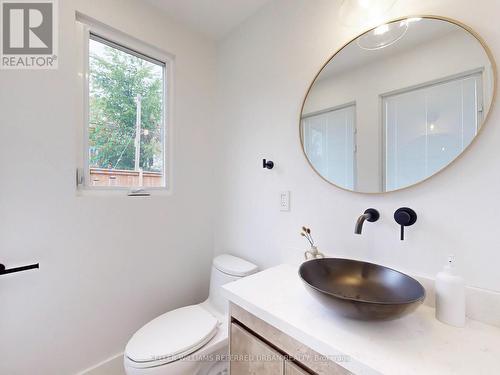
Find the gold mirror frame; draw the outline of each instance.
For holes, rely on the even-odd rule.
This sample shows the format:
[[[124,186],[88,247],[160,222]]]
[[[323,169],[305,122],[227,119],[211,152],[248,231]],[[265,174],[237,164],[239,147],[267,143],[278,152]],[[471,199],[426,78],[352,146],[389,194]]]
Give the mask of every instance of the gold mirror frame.
[[[377,25],[361,33],[344,44],[323,64],[313,79],[307,90],[301,105],[299,117],[299,134],[302,151],[309,165],[318,176],[329,184],[347,192],[370,195],[385,194],[405,190],[416,186],[424,182],[437,175],[457,162],[471,147],[476,141],[490,117],[494,109],[497,95],[497,67],[495,59],[490,49],[483,38],[469,26],[457,20],[447,17],[432,15],[411,15],[390,20]],[[383,25],[412,18],[433,19],[448,22],[460,27],[470,33],[482,46],[492,65],[493,79],[493,90],[491,98],[491,102],[489,110],[484,119],[481,126],[476,135],[460,154],[449,163],[438,171],[416,183],[399,189],[389,191],[377,192],[363,192],[347,189],[332,182],[325,178],[314,166],[309,159],[305,151],[302,127],[302,116],[306,101],[311,90],[320,74],[329,63],[346,47],[351,43],[355,41],[360,37],[370,32]]]

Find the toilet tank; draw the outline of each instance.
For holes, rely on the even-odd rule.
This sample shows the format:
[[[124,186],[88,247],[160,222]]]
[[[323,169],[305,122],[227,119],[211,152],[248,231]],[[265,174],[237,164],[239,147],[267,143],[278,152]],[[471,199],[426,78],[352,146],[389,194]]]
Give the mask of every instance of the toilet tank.
[[[221,287],[226,284],[257,272],[258,268],[256,265],[238,257],[226,254],[222,254],[214,258],[212,265],[210,285],[209,300],[212,306],[222,313],[226,312],[227,308],[227,302],[221,293]]]

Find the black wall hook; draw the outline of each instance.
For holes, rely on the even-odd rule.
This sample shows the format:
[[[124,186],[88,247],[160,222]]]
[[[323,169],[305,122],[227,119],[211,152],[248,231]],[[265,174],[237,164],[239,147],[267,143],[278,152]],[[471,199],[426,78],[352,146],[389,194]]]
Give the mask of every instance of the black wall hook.
[[[396,222],[400,225],[400,239],[404,241],[404,227],[414,225],[417,220],[417,215],[415,211],[410,208],[406,207],[402,207],[402,208],[397,209],[394,214],[394,218]]]
[[[39,267],[39,263],[35,264],[19,267],[8,269],[6,269],[5,265],[1,264],[0,265],[0,275],[2,275],[19,272],[34,269],[38,269]]]
[[[273,169],[274,166],[274,162],[269,160],[268,162],[266,159],[263,159],[263,168],[272,169]]]

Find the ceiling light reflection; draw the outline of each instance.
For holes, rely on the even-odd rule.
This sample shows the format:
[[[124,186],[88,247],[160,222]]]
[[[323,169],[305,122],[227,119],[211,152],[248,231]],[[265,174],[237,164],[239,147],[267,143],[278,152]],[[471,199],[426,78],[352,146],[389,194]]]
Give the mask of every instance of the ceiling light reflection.
[[[406,33],[408,29],[408,24],[404,22],[392,22],[394,23],[385,24],[380,26],[366,33],[359,37],[356,41],[358,45],[361,49],[368,50],[376,50],[384,48],[389,46],[393,44],[402,38]]]

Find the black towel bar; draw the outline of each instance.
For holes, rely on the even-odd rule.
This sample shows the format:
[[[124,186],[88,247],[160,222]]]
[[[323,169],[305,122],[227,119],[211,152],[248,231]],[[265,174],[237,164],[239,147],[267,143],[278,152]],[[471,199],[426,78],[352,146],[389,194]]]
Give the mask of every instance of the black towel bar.
[[[2,275],[19,272],[28,270],[33,269],[38,269],[39,267],[39,263],[35,264],[24,266],[8,269],[6,269],[5,265],[1,264],[0,265],[0,275]]]

